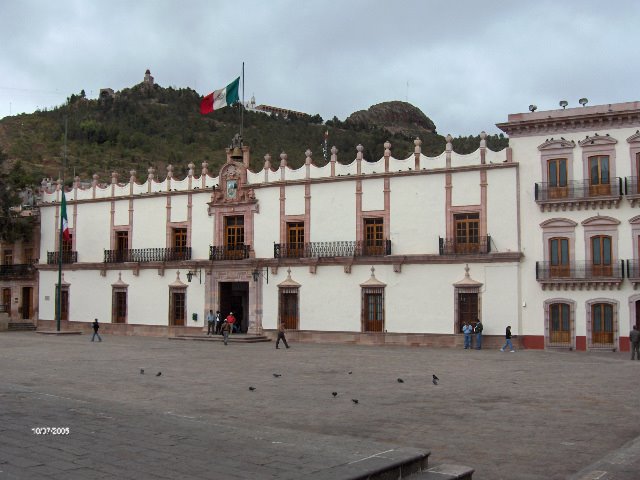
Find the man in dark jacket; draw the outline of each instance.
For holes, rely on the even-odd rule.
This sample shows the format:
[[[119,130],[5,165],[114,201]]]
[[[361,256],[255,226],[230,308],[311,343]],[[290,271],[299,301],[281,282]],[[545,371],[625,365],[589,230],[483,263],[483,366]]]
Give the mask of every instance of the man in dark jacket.
[[[637,325],[634,325],[630,333],[630,337],[631,349],[632,353],[631,356],[631,360],[635,359],[640,360],[640,332],[638,329]]]
[[[480,350],[482,346],[482,338],[483,326],[480,320],[478,318],[474,329],[476,336],[476,350]]]
[[[100,327],[97,318],[95,318],[93,323],[92,326],[94,331],[91,341],[93,342],[96,336],[97,336],[99,341],[101,342],[102,340],[100,335],[98,332]]]

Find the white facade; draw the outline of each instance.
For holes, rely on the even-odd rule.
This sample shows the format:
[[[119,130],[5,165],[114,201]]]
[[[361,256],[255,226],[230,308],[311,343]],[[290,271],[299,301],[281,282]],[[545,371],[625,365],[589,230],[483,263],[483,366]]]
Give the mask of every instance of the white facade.
[[[394,159],[388,142],[383,156],[375,162],[364,161],[360,145],[352,162],[341,164],[334,148],[328,165],[315,166],[308,150],[303,167],[291,171],[283,154],[279,168],[272,168],[268,155],[262,172],[248,172],[249,147],[228,150],[228,162],[212,177],[205,163],[199,177],[191,163],[188,177],[174,180],[171,167],[165,180],[158,183],[151,168],[145,183],[138,183],[134,173],[126,184],[113,177],[111,186],[101,187],[95,178],[92,187],[82,190],[78,182],[66,195],[72,242],[65,247],[77,252],[77,262],[63,265],[63,321],[87,324],[97,317],[116,333],[177,333],[203,329],[203,318],[209,309],[240,315],[242,330],[254,334],[275,329],[281,320],[302,339],[321,337],[345,341],[458,344],[461,322],[482,319],[486,335],[500,338],[509,323],[517,335],[527,330],[520,317],[521,285],[518,204],[518,164],[512,161],[510,151],[488,152],[483,138],[479,149],[470,156],[453,153],[450,140],[444,153],[434,158],[423,156],[417,139],[415,154],[405,159]],[[57,250],[61,192],[59,187],[42,195],[42,233],[40,259]],[[54,322],[57,266],[40,263],[40,322]]]

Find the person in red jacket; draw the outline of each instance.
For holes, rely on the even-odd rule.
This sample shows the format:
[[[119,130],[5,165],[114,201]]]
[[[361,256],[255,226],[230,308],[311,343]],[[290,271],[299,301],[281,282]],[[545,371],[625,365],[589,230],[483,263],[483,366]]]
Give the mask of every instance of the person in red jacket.
[[[230,326],[230,335],[233,331],[234,325],[236,321],[236,319],[233,314],[233,312],[230,312],[228,316],[226,317],[226,321]]]

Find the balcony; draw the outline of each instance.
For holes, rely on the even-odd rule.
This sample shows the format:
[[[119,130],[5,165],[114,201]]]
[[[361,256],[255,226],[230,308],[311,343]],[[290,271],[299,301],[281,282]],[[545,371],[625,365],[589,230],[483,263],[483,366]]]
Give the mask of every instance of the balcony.
[[[552,265],[551,262],[536,262],[536,279],[541,285],[543,290],[550,289],[569,289],[574,290],[577,288],[581,290],[586,287],[586,289],[608,289],[619,288],[623,280],[625,271],[625,262],[621,260],[609,265],[594,265],[590,262],[584,261],[575,261],[568,264],[560,265]]]
[[[627,198],[632,206],[635,206],[640,203],[640,192],[639,177],[626,177],[624,184],[624,193]]]
[[[274,244],[274,258],[315,258],[379,256],[391,255],[391,240],[382,240],[380,243],[373,244],[362,241],[344,241],[322,242],[314,242],[287,244]]]
[[[62,264],[68,264],[77,263],[77,251],[61,251],[62,259]],[[51,265],[55,265],[59,264],[60,252],[47,252],[47,264]]]
[[[104,250],[104,263],[111,263],[134,262],[138,263],[147,262],[157,262],[182,261],[191,259],[191,247],[179,247],[177,248],[155,248],[139,249],[117,250]]]
[[[209,253],[209,260],[213,261],[220,260],[240,260],[249,258],[250,245],[238,244],[237,245],[225,246],[210,246]]]
[[[623,189],[622,178],[616,177],[606,184],[591,185],[589,180],[581,180],[569,181],[566,186],[553,186],[548,183],[535,183],[535,200],[542,211],[561,210],[569,210],[593,207],[608,208],[617,207],[622,195]]]
[[[35,273],[35,269],[33,264],[11,264],[9,265],[0,265],[0,279],[4,280],[26,278],[32,277]]]
[[[477,241],[473,242],[467,242],[465,243],[456,241],[456,239],[446,238],[439,237],[439,255],[470,255],[487,254],[491,252],[491,238],[488,234],[487,236],[478,237]]]
[[[640,284],[640,260],[636,259],[626,260],[626,275],[627,277],[633,285],[634,289]]]

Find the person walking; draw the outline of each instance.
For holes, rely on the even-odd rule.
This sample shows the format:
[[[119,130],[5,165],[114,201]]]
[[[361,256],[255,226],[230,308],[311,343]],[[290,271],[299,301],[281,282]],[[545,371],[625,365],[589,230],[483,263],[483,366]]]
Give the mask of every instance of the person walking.
[[[230,323],[226,321],[222,324],[221,328],[221,332],[224,338],[224,345],[226,346],[228,342],[229,335],[232,327]]]
[[[474,328],[474,329],[476,336],[476,347],[474,347],[478,350],[481,350],[482,346],[482,339],[483,325],[479,319],[477,319],[477,322]]]
[[[631,346],[631,360],[635,359],[640,360],[640,332],[635,324],[629,334]]]
[[[233,314],[233,312],[230,312],[228,316],[226,318],[226,324],[227,322],[230,326],[230,335],[233,331],[234,325],[236,321],[236,319]]]
[[[215,318],[213,314],[213,311],[210,309],[206,317],[208,328],[207,332],[207,336],[212,335],[210,334],[215,334]]]
[[[515,352],[512,342],[511,338],[512,338],[511,330],[511,326],[507,326],[506,328],[505,337],[505,341],[506,339],[505,345],[499,350],[503,352],[504,352],[504,350],[508,345],[510,349],[510,352]]]
[[[284,323],[281,322],[278,329],[277,339],[275,348],[279,350],[279,344],[281,340],[282,340],[286,348],[288,349],[290,348],[287,341],[285,334],[286,329],[285,328]]]
[[[471,335],[473,331],[473,326],[465,321],[463,323],[462,331],[464,335],[464,349],[471,349]]]
[[[100,326],[97,318],[95,318],[93,323],[92,324],[93,330],[94,332],[92,336],[91,341],[93,342],[96,336],[97,336],[100,343],[102,341],[102,339],[98,331],[99,331]]]

